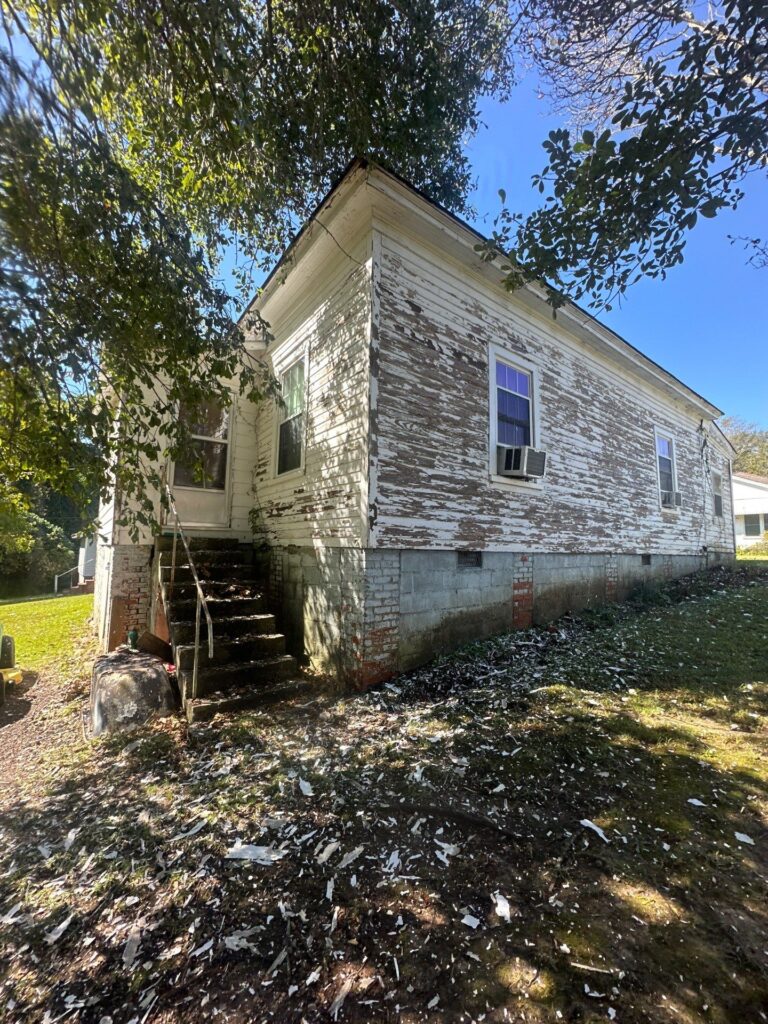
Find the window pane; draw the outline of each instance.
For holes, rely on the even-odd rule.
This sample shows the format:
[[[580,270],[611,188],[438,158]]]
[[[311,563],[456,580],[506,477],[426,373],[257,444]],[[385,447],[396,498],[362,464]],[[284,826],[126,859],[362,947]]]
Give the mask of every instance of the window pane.
[[[749,514],[744,516],[745,536],[759,537],[761,535],[760,524],[760,514]]]
[[[279,431],[278,460],[277,474],[283,473],[295,469],[300,468],[301,464],[303,429],[303,415],[301,414],[280,424]]]
[[[504,445],[517,446],[530,444],[530,405],[529,400],[497,388],[498,423],[497,434],[498,443]]]
[[[671,459],[672,457],[672,443],[670,439],[659,436],[658,435],[656,440],[657,444],[657,453],[661,456]]]
[[[281,410],[281,420],[287,420],[303,411],[304,393],[304,363],[300,360],[281,375],[281,391],[284,405]]]
[[[224,490],[226,486],[226,472],[228,444],[200,440],[191,442],[189,455],[176,461],[174,471],[174,485],[187,486],[210,490]]]
[[[663,491],[672,491],[674,488],[672,465],[671,459],[659,455],[659,473],[660,489]]]
[[[516,375],[517,377],[517,389],[518,393],[525,396],[529,396],[529,378],[527,374],[518,371]]]
[[[180,415],[182,420],[191,434],[223,440],[228,439],[229,408],[223,408],[217,403],[211,401],[203,403],[194,409],[188,406],[181,406]]]
[[[499,387],[507,387],[506,367],[504,363],[497,361],[496,364],[496,382]]]

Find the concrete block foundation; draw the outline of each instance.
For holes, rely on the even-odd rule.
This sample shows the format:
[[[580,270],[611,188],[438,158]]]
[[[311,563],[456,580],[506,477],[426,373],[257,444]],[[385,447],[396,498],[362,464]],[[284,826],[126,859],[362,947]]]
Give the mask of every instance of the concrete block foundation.
[[[364,689],[468,642],[554,619],[565,613],[624,599],[638,584],[674,578],[733,557],[730,553],[696,555],[591,553],[566,554],[483,552],[474,565],[459,561],[458,551],[303,548],[285,548],[271,551],[271,606],[280,616],[280,627],[291,639],[291,652],[344,685]]]

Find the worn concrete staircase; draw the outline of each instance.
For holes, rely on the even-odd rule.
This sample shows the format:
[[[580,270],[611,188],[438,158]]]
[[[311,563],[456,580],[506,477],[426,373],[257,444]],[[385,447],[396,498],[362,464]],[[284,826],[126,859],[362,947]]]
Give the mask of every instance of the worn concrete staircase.
[[[206,598],[213,624],[214,656],[209,658],[207,623],[201,610],[200,646],[196,695],[192,693],[195,638],[196,588],[183,544],[177,540],[175,581],[171,589],[172,537],[163,536],[158,541],[161,593],[169,627],[183,706],[190,721],[208,720],[218,713],[257,707],[293,696],[307,688],[307,681],[299,679],[295,659],[286,653],[286,637],[276,631],[275,616],[266,611],[263,585],[254,570],[252,556],[247,548],[230,539],[195,537],[189,541],[192,558]]]

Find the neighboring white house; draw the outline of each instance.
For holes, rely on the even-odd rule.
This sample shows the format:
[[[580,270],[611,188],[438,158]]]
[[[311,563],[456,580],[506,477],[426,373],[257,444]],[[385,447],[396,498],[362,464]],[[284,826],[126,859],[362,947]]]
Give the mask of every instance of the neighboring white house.
[[[733,450],[716,425],[720,410],[577,306],[566,303],[554,316],[544,289],[534,284],[509,294],[499,269],[478,256],[479,234],[401,179],[375,165],[356,160],[297,237],[255,300],[274,337],[251,345],[282,383],[285,402],[251,406],[236,400],[231,410],[204,410],[194,430],[210,472],[204,489],[179,465],[168,471],[187,533],[257,544],[268,580],[268,604],[293,653],[359,687],[376,682],[467,640],[549,619],[565,611],[621,597],[641,581],[678,575],[734,556],[730,460]],[[106,505],[102,510],[96,606],[105,647],[122,640],[126,626],[145,626],[153,613],[152,572],[156,551],[151,535],[134,545]]]
[[[738,547],[748,547],[765,539],[768,532],[768,477],[748,473],[734,472],[733,477],[733,490],[736,543]]]

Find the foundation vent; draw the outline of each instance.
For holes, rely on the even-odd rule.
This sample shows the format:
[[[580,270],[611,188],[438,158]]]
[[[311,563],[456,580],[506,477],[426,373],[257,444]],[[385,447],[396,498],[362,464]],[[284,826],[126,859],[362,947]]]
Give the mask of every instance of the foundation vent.
[[[459,569],[482,568],[482,552],[478,551],[457,551],[457,566]]]

